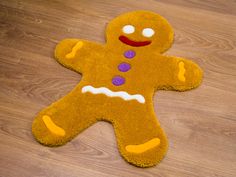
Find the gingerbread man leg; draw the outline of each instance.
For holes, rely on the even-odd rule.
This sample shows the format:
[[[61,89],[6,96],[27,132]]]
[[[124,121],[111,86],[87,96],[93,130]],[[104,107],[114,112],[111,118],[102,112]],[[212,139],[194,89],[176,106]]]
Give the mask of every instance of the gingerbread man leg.
[[[115,131],[117,138],[119,149],[122,155],[128,162],[133,164],[137,166],[146,167],[154,166],[156,164],[163,158],[167,150],[168,144],[167,139],[164,132],[161,128],[159,123],[152,108],[152,104],[136,104],[135,102],[136,106],[127,104],[124,110],[119,110],[119,114],[114,115],[116,121],[112,121],[115,128]]]
[[[62,145],[69,141],[79,133],[83,130],[88,127],[92,124],[96,122],[97,115],[97,111],[93,111],[85,105],[95,105],[94,99],[87,96],[86,97],[75,89],[75,90],[70,93],[63,98],[56,102],[40,112],[36,117],[33,123],[32,128],[33,135],[35,136],[36,140],[45,145],[51,146],[55,146]]]

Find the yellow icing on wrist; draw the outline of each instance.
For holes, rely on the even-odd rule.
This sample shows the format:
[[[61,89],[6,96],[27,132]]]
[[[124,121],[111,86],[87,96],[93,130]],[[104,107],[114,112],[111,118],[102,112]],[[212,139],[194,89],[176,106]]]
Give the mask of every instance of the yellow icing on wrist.
[[[58,135],[59,136],[64,136],[65,134],[65,133],[64,129],[63,129],[55,124],[54,123],[49,116],[45,115],[42,117],[43,121],[48,129],[54,134]]]
[[[79,41],[79,43],[78,41],[72,49],[71,52],[66,55],[66,58],[69,59],[74,58],[77,51],[78,50],[83,46],[83,42],[81,41]]]
[[[159,145],[160,143],[160,139],[158,138],[154,138],[142,144],[136,145],[129,145],[125,147],[126,151],[127,151],[131,153],[142,153]]]
[[[178,79],[183,82],[185,82],[185,75],[184,77],[185,71],[184,62],[180,61],[182,62],[179,62],[178,67],[179,65]]]

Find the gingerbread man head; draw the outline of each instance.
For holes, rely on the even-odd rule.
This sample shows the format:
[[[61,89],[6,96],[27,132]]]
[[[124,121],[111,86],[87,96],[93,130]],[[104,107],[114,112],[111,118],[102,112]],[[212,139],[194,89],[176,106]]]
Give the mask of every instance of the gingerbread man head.
[[[120,48],[135,47],[143,48],[147,50],[155,52],[162,53],[168,49],[171,45],[173,41],[173,37],[174,35],[173,30],[170,24],[164,18],[159,15],[152,12],[146,11],[136,11],[127,13],[121,15],[112,20],[108,25],[106,30],[106,34],[107,44],[113,46],[122,47]]]

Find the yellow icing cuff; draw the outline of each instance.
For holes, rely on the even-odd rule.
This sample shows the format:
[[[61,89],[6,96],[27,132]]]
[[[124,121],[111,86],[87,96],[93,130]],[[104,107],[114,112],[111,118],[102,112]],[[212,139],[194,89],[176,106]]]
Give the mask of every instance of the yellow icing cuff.
[[[54,123],[49,116],[45,115],[42,117],[43,121],[48,129],[53,133],[59,136],[65,136],[65,132],[64,129],[63,129],[55,124]]]
[[[66,58],[69,59],[74,58],[77,51],[78,50],[83,46],[83,42],[81,41],[79,41],[79,43],[78,41],[72,49],[71,52],[66,55]]]
[[[183,82],[185,82],[185,75],[184,77],[185,71],[184,62],[181,61],[181,63],[180,61],[178,65],[179,67],[178,79]]]
[[[126,151],[130,152],[131,153],[142,153],[146,151],[159,145],[160,143],[160,139],[158,138],[154,138],[142,144],[136,145],[129,145],[125,147]]]

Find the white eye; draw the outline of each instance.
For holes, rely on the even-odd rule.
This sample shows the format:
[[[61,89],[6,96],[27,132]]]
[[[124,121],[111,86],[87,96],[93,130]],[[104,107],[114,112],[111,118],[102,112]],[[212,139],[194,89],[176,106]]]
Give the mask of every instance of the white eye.
[[[152,28],[145,28],[144,30],[143,28],[142,35],[146,37],[150,37],[154,35],[155,32],[154,31]]]
[[[122,29],[123,32],[127,34],[130,34],[134,32],[135,31],[135,27],[131,25],[125,25]]]

